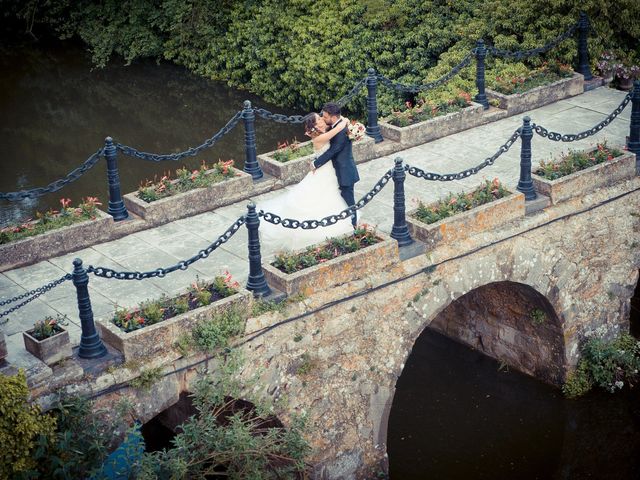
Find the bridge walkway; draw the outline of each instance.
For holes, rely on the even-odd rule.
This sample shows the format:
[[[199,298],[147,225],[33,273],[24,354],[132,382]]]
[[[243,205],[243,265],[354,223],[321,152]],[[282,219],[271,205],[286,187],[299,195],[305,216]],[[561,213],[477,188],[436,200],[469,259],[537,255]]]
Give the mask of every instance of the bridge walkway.
[[[522,116],[529,115],[534,122],[561,133],[575,133],[588,129],[604,119],[624,99],[624,92],[602,87],[540,108],[452,135],[359,165],[361,180],[356,186],[356,199],[365,194],[394,163],[392,159],[399,157],[412,166],[438,173],[454,173],[476,165],[494,153],[522,123]],[[71,271],[73,258],[80,257],[84,263],[124,270],[144,271],[171,265],[194,254],[211,243],[246,210],[247,200],[216,210],[132,234],[125,237],[32,265],[0,273],[0,299],[9,298],[40,286]],[[246,283],[248,270],[246,229],[242,228],[234,237],[206,259],[198,261],[187,270],[174,272],[166,277],[135,281],[121,281],[90,276],[89,286],[95,319],[112,314],[115,305],[131,307],[144,300],[174,294],[184,289],[198,277],[207,280],[227,270],[242,284]],[[68,327],[73,346],[81,341],[75,289],[71,282],[66,282],[9,316],[9,322],[2,327],[7,335],[8,359],[13,366],[30,368],[41,362],[24,350],[21,332],[30,328],[35,320],[59,313],[68,315],[71,321]],[[479,174],[461,181],[429,182],[408,176],[405,185],[408,211],[413,208],[417,198],[428,204],[449,193],[472,190],[484,178],[498,178],[510,189],[515,189],[519,175],[520,141]],[[631,108],[629,107],[606,128],[593,137],[570,144],[551,142],[535,134],[532,141],[533,165],[563,151],[587,147],[605,139],[612,144],[624,145],[629,129]],[[362,211],[362,220],[389,234],[393,221],[393,185],[391,181]],[[251,199],[259,203],[273,196],[283,194],[281,189]],[[263,258],[272,256],[274,251],[263,251]]]

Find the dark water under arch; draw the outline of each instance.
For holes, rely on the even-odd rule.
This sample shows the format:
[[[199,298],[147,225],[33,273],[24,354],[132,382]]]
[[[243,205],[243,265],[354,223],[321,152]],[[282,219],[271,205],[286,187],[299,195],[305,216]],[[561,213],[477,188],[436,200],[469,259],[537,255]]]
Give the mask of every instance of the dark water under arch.
[[[389,419],[387,438],[391,480],[427,479],[466,480],[472,479],[503,480],[608,479],[615,480],[640,478],[640,387],[613,395],[603,391],[595,391],[577,400],[566,400],[558,389],[512,369],[480,352],[428,328],[418,337],[398,382]]]

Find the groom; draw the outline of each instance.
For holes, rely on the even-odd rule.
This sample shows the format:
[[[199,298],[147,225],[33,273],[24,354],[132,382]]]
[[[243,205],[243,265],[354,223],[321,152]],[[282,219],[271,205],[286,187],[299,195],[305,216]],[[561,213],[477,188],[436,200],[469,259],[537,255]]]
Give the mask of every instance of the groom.
[[[349,207],[355,205],[354,192],[354,186],[356,182],[360,180],[352,152],[352,143],[347,134],[348,129],[344,128],[341,132],[334,136],[330,141],[330,146],[328,150],[316,158],[312,163],[312,170],[319,168],[331,159],[336,174],[342,198],[343,198]],[[322,116],[329,129],[333,129],[343,120],[341,116],[341,107],[337,103],[329,102],[324,105],[322,109]],[[352,224],[355,229],[356,226],[356,213],[352,214]]]

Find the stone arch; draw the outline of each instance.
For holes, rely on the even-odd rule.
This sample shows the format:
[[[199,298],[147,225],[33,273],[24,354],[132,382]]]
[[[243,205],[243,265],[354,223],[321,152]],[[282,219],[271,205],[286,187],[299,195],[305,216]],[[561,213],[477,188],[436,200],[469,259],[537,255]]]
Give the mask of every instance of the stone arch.
[[[504,279],[499,279],[470,289],[465,293],[451,294],[449,299],[441,303],[433,309],[431,315],[425,316],[417,329],[411,337],[407,339],[409,343],[404,360],[396,376],[399,378],[413,346],[425,329],[430,326],[497,359],[502,360],[519,370],[553,384],[557,385],[564,381],[567,371],[562,317],[557,314],[552,302],[535,288],[527,284]],[[483,298],[492,298],[496,300],[500,292],[512,300],[511,304],[503,301],[505,312],[516,315],[513,325],[504,325],[503,334],[499,333],[501,315],[497,312],[493,313],[497,342],[489,341],[488,329],[482,341],[477,337],[483,328],[474,329],[475,335],[457,336],[451,335],[453,329],[459,333],[460,328],[442,328],[443,318],[449,318],[471,304],[475,304],[486,310],[495,310],[493,305],[483,303]],[[395,382],[389,390],[390,394],[381,413],[377,439],[379,445],[386,445],[388,424],[395,393]],[[520,344],[534,348],[536,352],[542,351],[546,362],[550,360],[549,366],[544,362],[535,362],[532,354],[525,356],[524,360],[518,362],[516,346]],[[505,347],[511,345],[514,354],[506,358],[500,355],[501,349],[491,349],[495,346]],[[534,342],[526,337],[530,334],[534,334],[538,331]],[[518,335],[517,327],[523,327],[522,334]],[[534,309],[540,312],[532,315]]]
[[[638,270],[636,276],[636,285],[631,298],[630,303],[630,311],[629,315],[630,329],[631,334],[635,336],[636,338],[640,338],[640,270]]]
[[[501,281],[487,284],[477,288],[454,300],[431,321],[430,327],[452,338],[468,345],[521,371],[553,384],[561,384],[565,376],[565,353],[563,334],[559,319],[552,305],[544,296],[528,285],[509,281]]]

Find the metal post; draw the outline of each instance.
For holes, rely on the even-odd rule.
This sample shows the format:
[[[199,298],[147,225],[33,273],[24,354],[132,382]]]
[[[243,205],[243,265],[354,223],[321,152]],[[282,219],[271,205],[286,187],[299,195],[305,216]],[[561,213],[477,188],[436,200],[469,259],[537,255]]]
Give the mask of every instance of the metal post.
[[[484,42],[481,38],[476,44],[476,87],[478,91],[475,97],[475,102],[482,104],[485,110],[489,109],[489,103],[485,91],[485,60],[487,52]]]
[[[366,103],[367,107],[368,123],[366,130],[366,134],[374,139],[376,144],[384,140],[381,134],[379,125],[378,124],[377,90],[377,79],[375,70],[369,67],[368,71],[366,84],[368,93]]]
[[[263,173],[257,160],[255,137],[255,114],[250,101],[246,100],[244,103],[242,117],[244,121],[245,133],[245,160],[244,171],[252,175],[253,180],[257,180],[263,177]]]
[[[111,137],[106,137],[105,142],[104,154],[107,164],[107,170],[109,193],[108,213],[114,218],[114,221],[120,221],[128,218],[128,212],[124,204],[121,194],[119,175],[117,161],[117,152]]]
[[[248,232],[248,246],[249,268],[249,274],[246,288],[254,293],[254,297],[270,295],[271,291],[267,283],[262,269],[261,260],[260,244],[258,231],[260,222],[256,209],[256,205],[252,202],[247,205],[248,211],[246,225]]]
[[[410,235],[406,221],[405,212],[405,202],[404,183],[406,176],[402,159],[398,157],[395,160],[395,165],[393,173],[394,189],[394,222],[390,236],[395,239],[400,247],[412,244],[414,241]]]
[[[523,119],[523,125],[521,128],[521,150],[520,173],[520,178],[517,186],[517,190],[525,194],[525,200],[529,201],[538,198],[534,188],[531,176],[531,159],[532,155],[531,142],[533,135],[533,131],[530,122],[530,117],[526,116]]]
[[[588,44],[587,42],[590,25],[588,17],[585,12],[580,12],[578,27],[579,36],[578,39],[578,66],[577,71],[584,76],[585,81],[591,80],[593,76],[590,70],[589,61]]]
[[[73,262],[73,283],[76,287],[78,304],[79,315],[81,323],[81,328],[82,332],[78,354],[80,358],[88,358],[88,359],[101,357],[107,354],[107,350],[96,330],[93,315],[88,288],[89,279],[86,271],[82,266],[82,259],[76,258]]]
[[[636,154],[636,170],[637,174],[640,174],[640,80],[635,80],[631,96],[631,100],[632,106],[630,122],[630,132],[627,141],[627,150]]]

